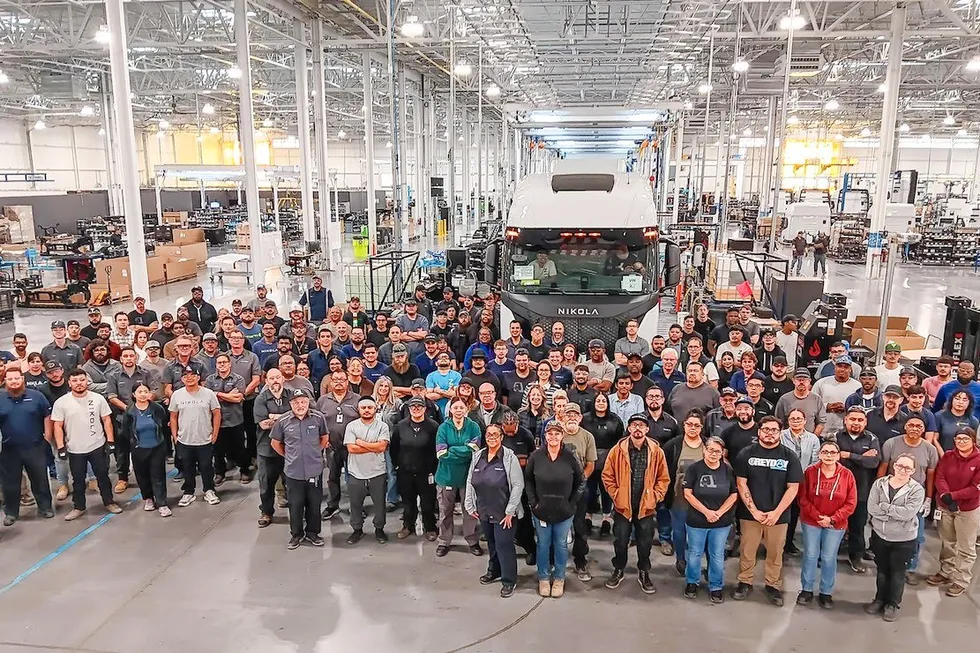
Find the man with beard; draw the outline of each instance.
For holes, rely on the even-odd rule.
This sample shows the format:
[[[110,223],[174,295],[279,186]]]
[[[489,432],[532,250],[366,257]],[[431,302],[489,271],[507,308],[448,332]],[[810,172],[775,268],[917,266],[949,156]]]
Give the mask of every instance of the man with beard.
[[[476,388],[480,388],[484,383],[488,383],[493,386],[495,393],[495,397],[499,399],[501,396],[502,388],[500,380],[491,372],[486,367],[486,358],[482,350],[475,350],[471,359],[471,368],[462,376],[463,380],[467,380]]]
[[[468,349],[463,360],[463,368],[468,371],[471,367],[471,359],[475,351],[479,350],[484,354],[486,359],[490,359],[494,357],[491,339],[491,333],[489,329],[484,327],[477,330],[477,341],[472,344]]]
[[[889,440],[904,434],[907,416],[901,409],[902,394],[901,389],[895,385],[888,385],[882,393],[882,406],[867,413],[867,424],[866,429],[875,435],[882,446]]]
[[[107,390],[109,377],[117,374],[122,370],[119,362],[109,358],[108,342],[97,339],[90,342],[89,351],[92,357],[81,367],[89,376],[89,389],[105,397],[107,394]]]
[[[424,351],[414,358],[414,362],[419,369],[421,377],[424,378],[436,368],[437,346],[437,341],[435,336],[428,334],[424,341]]]
[[[306,361],[310,353],[318,348],[318,344],[311,338],[307,336],[308,332],[305,325],[298,325],[294,324],[290,326],[291,330],[292,352],[298,359]]]
[[[240,322],[237,326],[238,329],[245,337],[250,346],[255,344],[264,337],[262,326],[255,319],[255,313],[248,307],[244,307],[241,314]]]
[[[414,298],[410,298],[404,302],[405,312],[397,318],[395,324],[401,329],[402,335],[401,341],[406,345],[412,358],[421,352],[421,344],[429,330],[429,320],[418,312],[418,303]]]
[[[666,347],[666,341],[662,335],[656,335],[651,339],[650,346],[650,351],[643,356],[643,368],[645,374],[650,374],[661,361],[662,354]]]
[[[440,413],[440,418],[436,420],[439,424],[443,421],[443,417],[448,417],[448,402],[456,396],[456,391],[462,378],[459,372],[451,369],[451,361],[448,352],[441,352],[436,359],[436,370],[430,373],[426,378],[426,397],[430,400],[435,402]],[[516,399],[519,404],[523,394],[523,389]],[[527,375],[530,376],[530,370]]]
[[[758,440],[758,425],[755,419],[755,407],[751,400],[746,397],[741,397],[735,403],[735,414],[737,422],[722,433],[722,438],[726,446],[726,458],[730,461],[736,460],[743,449],[748,447]]]
[[[160,320],[160,327],[150,335],[150,339],[159,343],[162,350],[169,342],[179,337],[173,332],[174,316],[170,313],[162,313]],[[92,333],[96,333],[95,328]],[[85,330],[83,328],[83,335]]]
[[[293,354],[285,354],[280,359],[278,368],[281,372],[283,376],[283,382],[284,388],[288,391],[300,389],[308,392],[313,397],[313,390],[312,385],[309,379],[297,374],[298,363]]]
[[[572,383],[567,392],[569,401],[585,407],[587,413],[592,406],[598,393],[595,388],[589,385],[589,366],[583,363],[579,363],[574,368],[572,374]]]
[[[935,402],[939,389],[944,385],[952,380],[952,371],[954,360],[952,356],[944,355],[939,357],[936,363],[936,375],[927,378],[922,381],[922,386],[926,392],[928,401],[930,406]]]
[[[762,397],[775,406],[784,394],[791,393],[794,389],[794,381],[787,375],[788,365],[787,359],[783,356],[777,356],[772,359],[770,375],[765,382],[765,389]]]
[[[260,363],[263,367],[269,359],[277,355],[278,351],[278,342],[275,327],[271,322],[260,326],[262,337],[252,344],[252,350],[258,358]]]
[[[189,311],[186,306],[182,306],[177,309],[176,320],[184,325],[184,333],[194,338],[199,343],[204,333],[199,324],[191,320]]]
[[[101,308],[94,306],[89,308],[87,312],[88,320],[88,324],[80,330],[81,335],[91,340],[96,338],[98,326],[102,323],[102,317]]]
[[[203,295],[203,288],[197,286],[191,289],[192,299],[182,306],[187,308],[190,320],[198,325],[202,332],[213,332],[218,315],[217,311],[213,305],[204,300]]]
[[[12,526],[19,519],[22,474],[26,473],[39,515],[45,518],[54,518],[50,485],[47,475],[47,463],[52,435],[52,428],[50,419],[51,407],[44,395],[39,391],[26,388],[23,371],[17,366],[11,366],[6,373],[4,390],[0,390],[0,432],[2,436],[2,446],[0,450],[0,471],[4,500],[4,526]]]
[[[725,387],[721,390],[719,400],[720,406],[709,411],[706,416],[705,425],[705,438],[713,436],[721,438],[727,429],[737,423],[737,417],[735,411],[735,405],[738,395],[733,389]]]
[[[331,291],[323,286],[323,280],[319,275],[315,275],[312,279],[312,286],[305,291],[299,300],[299,304],[303,307],[307,307],[309,320],[314,324],[322,322],[326,317],[328,309],[334,305],[334,299]]]
[[[409,362],[409,352],[406,345],[399,343],[392,348],[392,363],[385,374],[391,379],[395,395],[399,397],[404,397],[411,394],[411,385],[412,381],[421,375],[417,366]]]
[[[436,312],[445,311],[450,307],[454,307],[458,313],[459,305],[454,299],[454,289],[448,285],[442,289],[442,299],[436,306]]]
[[[135,331],[144,331],[150,334],[158,328],[158,319],[156,311],[146,309],[146,299],[140,296],[134,297],[134,310],[129,312],[128,316],[129,322],[133,327]]]
[[[193,357],[202,364],[205,376],[215,373],[217,369],[216,364],[219,351],[219,341],[218,336],[212,333],[208,333],[203,336],[201,344],[202,349]]]
[[[316,403],[316,409],[324,415],[327,423],[329,438],[329,445],[326,457],[327,473],[327,504],[322,513],[323,519],[331,519],[338,514],[341,495],[340,477],[347,461],[347,450],[343,443],[347,425],[359,417],[357,406],[360,397],[350,391],[346,374],[340,371],[330,373],[328,392],[323,394]]]
[[[13,337],[13,344],[15,359],[20,365],[21,371],[25,372],[29,369],[28,360],[29,353],[28,350],[28,339],[26,335],[22,333],[15,333]],[[68,339],[71,340],[71,333],[69,328]]]
[[[430,327],[429,334],[433,336],[448,336],[452,331],[454,327],[449,321],[447,311],[443,310],[440,310],[435,313],[434,320]]]
[[[46,382],[38,388],[52,407],[57,400],[71,391],[67,380],[64,369],[58,361],[52,360],[44,364]],[[55,460],[56,480],[58,487],[55,499],[61,502],[67,498],[71,490],[69,483],[69,470],[68,463],[57,456]],[[52,450],[57,451],[52,438]]]
[[[220,487],[225,481],[229,460],[235,463],[240,471],[240,483],[249,484],[253,478],[250,469],[251,459],[246,453],[243,404],[245,393],[246,379],[232,371],[231,357],[223,351],[217,358],[217,371],[204,379],[204,386],[214,392],[218,400],[221,416],[220,425],[214,451],[214,482],[216,487]]]
[[[77,346],[84,351],[91,339],[81,335],[81,330],[80,323],[76,320],[72,319],[67,321],[67,340]],[[19,354],[16,350],[17,346],[17,342],[15,338],[14,344],[15,352],[18,356],[18,360],[22,360]],[[25,338],[25,356],[26,354],[26,336]]]
[[[374,384],[387,371],[388,367],[379,361],[377,347],[373,342],[365,342],[363,353],[363,376]]]
[[[680,434],[680,429],[677,420],[664,409],[665,403],[665,397],[663,392],[659,387],[655,386],[648,389],[644,396],[645,408],[643,413],[648,425],[648,436],[662,445]],[[669,529],[666,538],[669,542]]]
[[[565,409],[564,432],[562,442],[575,456],[583,470],[585,483],[595,470],[597,455],[594,436],[580,427],[582,418],[581,409],[577,404],[569,403]],[[572,555],[576,573],[580,581],[587,582],[592,579],[588,566],[589,547],[587,537],[588,533],[587,506],[588,502],[585,493],[581,493],[575,508],[572,527],[573,534]]]
[[[667,398],[667,403],[672,414],[684,420],[691,410],[696,409],[706,414],[715,408],[719,407],[719,393],[704,380],[703,369],[701,363],[697,361],[690,361],[687,366],[686,382],[675,386]]]
[[[111,340],[112,328],[108,323],[103,323],[97,331],[99,337],[90,342],[83,355],[83,359],[87,360],[91,358],[91,346],[94,340],[102,340],[108,349],[109,357],[114,360],[118,360],[121,353],[121,346]]]
[[[282,356],[289,355],[293,355],[293,342],[291,337],[287,336],[277,336],[277,352],[268,358],[263,366],[263,371],[266,372],[279,366],[279,361]],[[311,375],[312,377],[313,367],[311,364]],[[326,364],[324,364],[324,370],[326,370]]]
[[[275,327],[277,334],[286,322],[277,312],[277,304],[272,300],[266,300],[264,307],[264,316],[258,319],[260,324],[271,322]]]
[[[268,300],[268,291],[265,285],[261,284],[256,286],[256,296],[248,301],[246,306],[252,309],[254,313],[258,313],[265,308],[265,305]]]
[[[555,321],[552,325],[550,343],[551,347],[559,350],[560,351],[566,343],[565,336],[565,325],[560,321]]]
[[[255,400],[253,416],[258,428],[257,433],[257,475],[259,484],[260,506],[259,528],[265,528],[271,524],[275,513],[275,488],[283,473],[284,459],[272,448],[270,434],[275,423],[290,412],[289,391],[284,390],[282,373],[276,368],[267,373],[265,387]]]
[[[122,351],[117,371],[107,377],[106,396],[113,411],[116,424],[120,425],[119,431],[122,435],[116,445],[116,462],[117,482],[114,489],[115,493],[122,493],[127,489],[130,469],[131,438],[121,430],[122,415],[133,403],[133,391],[137,384],[144,383],[149,389],[159,384],[154,382],[153,375],[148,371],[137,366],[138,356],[133,347],[125,347]],[[94,357],[87,365],[96,361]],[[91,372],[86,372],[91,376]]]
[[[362,358],[365,344],[365,335],[363,327],[354,327],[350,329],[350,342],[341,347],[340,354],[348,360],[355,358]]]
[[[389,339],[389,316],[384,312],[380,311],[375,314],[373,327],[367,335],[367,340],[373,343],[379,350]]]
[[[841,463],[853,473],[857,488],[857,506],[848,520],[848,534],[847,538],[849,563],[854,573],[862,574],[868,571],[864,561],[869,559],[865,529],[868,516],[867,508],[871,485],[875,479],[877,469],[881,459],[879,442],[877,437],[866,429],[868,421],[865,411],[858,406],[848,407],[844,420],[844,428],[836,434],[836,440],[841,450]]]
[[[810,373],[806,367],[799,367],[794,371],[793,380],[793,391],[782,395],[776,404],[775,415],[781,422],[786,423],[789,412],[795,408],[801,409],[806,417],[806,430],[810,431],[819,436],[823,433],[826,419],[821,399],[811,392],[811,378]]]
[[[148,341],[144,350],[146,354],[146,358],[137,364],[140,368],[148,372],[150,376],[149,386],[154,396],[156,401],[163,401],[164,397],[163,388],[163,380],[167,366],[167,361],[160,357],[161,349],[160,344],[155,341]]]
[[[605,349],[605,345],[602,340],[597,338],[589,340],[588,347],[589,358],[587,365],[589,372],[589,385],[595,388],[598,392],[609,393],[616,375],[616,368],[607,358]]]
[[[278,335],[294,335],[294,332],[297,327],[302,327],[304,337],[315,338],[317,326],[306,322],[303,309],[298,303],[293,303],[290,308],[288,315],[289,319],[279,328]]]
[[[359,297],[355,295],[348,300],[347,309],[342,315],[342,320],[346,322],[353,328],[362,328],[366,333],[371,330],[371,325],[367,315],[364,311]]]
[[[391,443],[391,458],[396,472],[398,493],[402,497],[404,506],[402,529],[395,535],[399,539],[405,539],[414,534],[420,507],[424,532],[427,541],[435,541],[437,536],[436,517],[436,498],[435,485],[432,479],[437,467],[435,440],[440,421],[429,417],[425,398],[414,397],[406,402],[408,415],[399,420],[392,432]]]
[[[846,408],[856,405],[864,409],[866,413],[876,408],[880,408],[882,404],[882,396],[878,386],[877,372],[875,368],[869,367],[861,371],[859,378],[860,388],[847,397],[844,403]]]
[[[317,388],[322,382],[322,378],[329,372],[329,360],[336,355],[344,359],[343,351],[335,344],[333,332],[325,325],[318,327],[316,346],[310,350],[306,359],[311,371],[311,381]],[[369,380],[373,380],[368,376]]]

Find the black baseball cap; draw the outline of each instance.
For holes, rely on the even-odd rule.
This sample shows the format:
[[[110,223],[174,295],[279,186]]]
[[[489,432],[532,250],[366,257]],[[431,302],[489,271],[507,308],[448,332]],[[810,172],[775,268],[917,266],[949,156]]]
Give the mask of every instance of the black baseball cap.
[[[472,353],[471,356],[471,360],[476,358],[485,359],[487,358],[486,352],[481,348],[477,347]]]
[[[414,378],[411,383],[411,388],[425,388],[427,383],[421,378]]]
[[[724,387],[720,392],[720,396],[730,396],[737,397],[738,393],[734,389],[730,387]]]
[[[60,361],[56,360],[50,360],[46,362],[44,367],[45,371],[50,371],[58,369],[64,369],[64,368]]]
[[[66,324],[64,321],[60,320],[56,320],[51,322],[51,326],[50,327],[52,330],[60,328],[66,328]]]
[[[736,406],[741,405],[748,405],[755,408],[755,404],[747,397],[742,397],[735,401]]]

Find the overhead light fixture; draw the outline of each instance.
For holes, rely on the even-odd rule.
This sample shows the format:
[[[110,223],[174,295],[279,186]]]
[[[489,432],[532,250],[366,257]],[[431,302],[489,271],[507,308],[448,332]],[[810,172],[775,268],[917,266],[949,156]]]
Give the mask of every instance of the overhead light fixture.
[[[887,89],[887,87],[885,83],[881,83],[877,88],[877,92],[880,93],[885,93]]]
[[[906,123],[902,123],[899,127],[899,131],[903,133],[906,133],[910,131],[910,126]]]
[[[698,92],[701,94],[706,94],[712,90],[713,86],[709,83],[701,83],[698,88]]]
[[[218,134],[221,132],[220,128],[216,127],[213,127],[209,130],[211,134]]]
[[[838,133],[834,135],[835,140],[841,141],[844,140],[844,137],[842,133]]]
[[[835,99],[830,99],[825,103],[823,107],[825,111],[836,111],[840,109],[840,103]]]
[[[419,19],[418,16],[412,15],[407,17],[406,22],[401,25],[400,30],[402,36],[411,39],[417,39],[422,37],[425,32],[425,28],[423,24]]]
[[[196,139],[198,143],[202,143],[204,140],[204,136],[202,135],[198,135]]]
[[[385,147],[389,149],[390,149],[393,147],[393,143],[391,141],[387,141]]]
[[[203,114],[208,115],[212,115],[215,113],[215,109],[214,105],[210,103],[205,103],[201,110]]]
[[[956,122],[955,118],[951,115],[947,115],[944,119],[943,121],[944,125],[951,126],[955,124]]]
[[[6,74],[1,71],[0,72],[0,84],[5,84],[9,82],[9,78]]]
[[[980,72],[980,57],[975,57],[969,61],[966,65],[966,70],[974,72]]]
[[[341,129],[338,133],[338,138],[342,139],[346,138],[347,135],[345,130]]]
[[[453,70],[455,75],[462,77],[469,77],[473,71],[472,66],[464,61],[459,61],[461,62],[456,63]]]
[[[968,131],[965,129],[959,129],[956,135],[960,137],[964,137],[968,136]]]
[[[794,125],[798,124],[801,120],[795,115],[790,115],[787,119],[787,124]]]
[[[692,101],[688,100],[689,101],[685,101],[683,107],[685,110],[689,110],[693,109],[694,105]]]
[[[42,130],[46,129],[47,125],[43,119],[39,119],[34,123],[33,128],[35,130]]]
[[[262,121],[262,126],[265,128],[270,128],[274,126],[275,122],[272,118],[267,118]]]
[[[160,130],[165,130],[169,128],[170,126],[170,122],[165,119],[161,119],[157,122]]]
[[[862,129],[860,133],[861,137],[867,138],[871,136],[872,132],[869,127],[866,127]]]
[[[98,42],[106,45],[110,43],[112,38],[107,26],[103,25],[98,30],[95,34],[95,40]]]
[[[105,128],[100,128],[98,132],[98,135],[101,136],[105,136],[106,132]]]
[[[739,59],[734,62],[732,66],[732,70],[738,73],[742,73],[746,72],[749,68],[749,64],[747,60],[743,59]]]
[[[799,30],[804,28],[807,23],[806,19],[797,10],[795,13],[784,16],[780,19],[779,26],[780,30]]]
[[[156,135],[158,139],[162,139],[166,136],[166,132],[162,131],[158,131]]]
[[[749,137],[753,134],[751,128],[746,127],[741,134],[745,137]]]
[[[495,84],[491,84],[485,89],[485,93],[488,98],[496,98],[500,96],[502,92],[499,86]]]
[[[95,112],[93,107],[89,105],[85,105],[79,110],[79,115],[83,117],[89,117],[93,116]]]
[[[237,66],[234,65],[226,69],[226,75],[230,78],[237,79],[242,77],[242,73],[241,69]]]

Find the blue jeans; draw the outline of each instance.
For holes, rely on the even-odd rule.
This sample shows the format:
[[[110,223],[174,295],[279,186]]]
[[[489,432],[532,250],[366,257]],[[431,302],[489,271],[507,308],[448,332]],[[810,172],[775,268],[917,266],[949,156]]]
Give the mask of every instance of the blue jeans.
[[[702,557],[706,552],[708,556],[708,591],[719,591],[723,589],[724,583],[724,572],[725,548],[731,525],[709,529],[686,527],[686,583],[696,585],[700,583],[702,567],[701,563]]]
[[[917,570],[919,560],[919,556],[925,541],[925,517],[921,512],[918,516],[918,528],[916,540],[916,547],[908,567],[908,572],[913,572]]]
[[[537,561],[537,575],[539,580],[564,580],[569,555],[568,546],[568,536],[572,526],[573,518],[571,517],[561,522],[544,525],[537,517],[531,516],[537,537],[536,557]],[[553,552],[554,566],[553,573],[550,569]]]
[[[399,495],[397,487],[397,480],[391,456],[389,450],[386,449],[385,453],[385,457],[387,473],[387,488],[386,503],[391,504],[396,504],[399,500]]]
[[[685,560],[687,548],[686,533],[687,529],[686,522],[687,508],[672,508],[670,511],[670,519],[672,535],[672,540],[675,552],[675,557],[677,562]]]
[[[662,501],[656,508],[656,520],[657,532],[661,545],[665,542],[672,542],[672,534],[671,511]]]
[[[803,551],[801,571],[801,585],[803,591],[813,592],[815,584],[818,560],[820,567],[820,575],[819,594],[831,595],[834,588],[836,577],[838,550],[845,533],[844,529],[834,529],[811,526],[805,523],[801,523],[803,539]]]

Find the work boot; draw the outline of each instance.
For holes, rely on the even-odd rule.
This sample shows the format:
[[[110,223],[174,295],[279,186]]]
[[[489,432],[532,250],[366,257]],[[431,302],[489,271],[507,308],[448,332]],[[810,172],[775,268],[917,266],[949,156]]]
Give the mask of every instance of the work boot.
[[[646,594],[652,594],[656,593],[656,588],[647,570],[640,570],[638,573],[638,581],[642,591]]]
[[[551,586],[551,594],[550,594],[552,598],[561,598],[564,593],[565,583],[564,578],[560,580],[554,580]]]
[[[625,575],[623,569],[614,569],[610,576],[604,584],[606,588],[610,589],[614,589],[618,588],[622,581]]]

